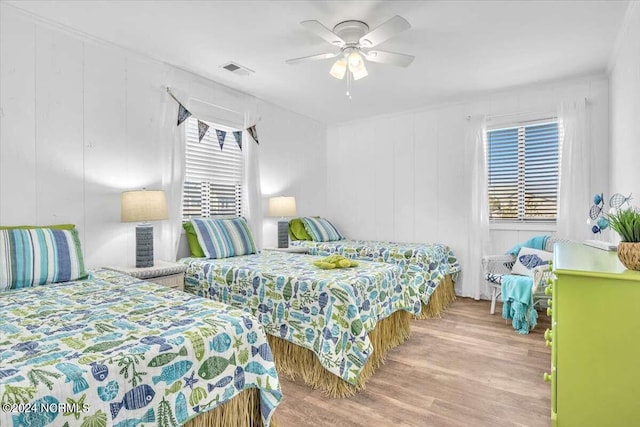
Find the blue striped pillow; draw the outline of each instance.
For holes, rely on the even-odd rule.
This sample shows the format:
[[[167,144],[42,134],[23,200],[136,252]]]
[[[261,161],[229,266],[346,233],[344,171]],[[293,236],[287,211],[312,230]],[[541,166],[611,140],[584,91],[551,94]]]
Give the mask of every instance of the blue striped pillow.
[[[303,217],[301,219],[307,232],[311,237],[313,241],[318,241],[323,242],[341,240],[344,238],[333,224],[327,220],[322,218]]]
[[[250,254],[257,252],[255,244],[250,230],[244,218],[222,219],[217,219],[208,218],[204,219],[191,219],[199,243],[202,248],[206,258],[222,258]]]
[[[232,256],[230,249],[230,243],[225,229],[221,226],[217,220],[207,219],[191,219],[198,241],[203,251],[206,258],[224,258]]]
[[[17,289],[47,284],[77,280],[85,277],[86,273],[77,229],[65,230],[46,228],[36,228],[34,229],[14,229],[0,230],[0,290]]]
[[[224,219],[218,220],[225,229],[229,237],[233,251],[233,256],[243,255],[256,253],[257,249],[253,239],[251,231],[245,219],[243,218],[235,218],[231,219]]]

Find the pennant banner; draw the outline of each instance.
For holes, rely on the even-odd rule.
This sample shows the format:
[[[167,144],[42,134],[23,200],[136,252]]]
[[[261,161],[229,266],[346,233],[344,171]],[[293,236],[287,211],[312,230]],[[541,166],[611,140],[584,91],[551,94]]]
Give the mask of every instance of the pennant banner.
[[[238,145],[240,150],[242,150],[242,131],[233,131],[233,134],[236,141]]]
[[[190,111],[186,109],[182,103],[177,99],[168,87],[166,89],[170,96],[177,102],[179,106],[177,122],[177,126],[179,126],[193,114]],[[198,119],[198,128],[199,142],[202,142],[202,140],[208,131],[210,127],[208,124]],[[225,131],[215,129],[218,140],[221,149],[222,151],[227,132]],[[259,143],[256,125],[254,124],[246,129],[246,130],[257,144]],[[242,151],[242,131],[238,130],[239,131],[232,131],[236,142],[240,150]]]
[[[179,107],[177,125],[178,126],[181,124],[193,114],[187,110],[181,103],[179,103]]]
[[[220,146],[221,150],[223,149],[223,146],[226,135],[226,132],[218,129],[215,129]]]
[[[200,143],[207,132],[209,128],[209,125],[204,122],[203,122],[200,120],[198,120],[198,127],[199,137],[199,141]]]
[[[253,125],[246,129],[257,144],[259,144],[258,136],[257,132],[256,125]]]

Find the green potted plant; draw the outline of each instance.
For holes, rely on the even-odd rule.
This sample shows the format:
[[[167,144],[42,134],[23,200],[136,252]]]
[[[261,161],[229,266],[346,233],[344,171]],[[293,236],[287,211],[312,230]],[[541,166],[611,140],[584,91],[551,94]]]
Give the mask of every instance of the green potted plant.
[[[632,270],[640,270],[640,211],[635,208],[629,208],[606,215],[610,226],[620,236],[622,240],[619,244],[617,253],[620,260],[625,267]]]

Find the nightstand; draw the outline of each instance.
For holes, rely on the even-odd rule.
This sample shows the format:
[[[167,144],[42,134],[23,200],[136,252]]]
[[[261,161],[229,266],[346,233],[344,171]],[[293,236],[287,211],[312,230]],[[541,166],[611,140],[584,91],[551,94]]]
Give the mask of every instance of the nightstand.
[[[295,246],[295,247],[280,248],[274,247],[266,247],[261,250],[266,251],[275,251],[293,253],[303,254],[307,254],[308,252],[308,248],[304,247]]]
[[[154,266],[145,268],[127,267],[105,267],[108,269],[120,272],[146,281],[151,282],[179,290],[184,290],[184,278],[187,265],[182,263],[170,262],[155,260]]]

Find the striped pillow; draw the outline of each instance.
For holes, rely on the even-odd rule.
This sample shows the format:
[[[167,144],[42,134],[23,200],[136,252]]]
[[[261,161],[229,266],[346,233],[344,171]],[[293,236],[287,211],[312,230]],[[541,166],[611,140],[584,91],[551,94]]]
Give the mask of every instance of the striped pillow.
[[[257,251],[251,232],[244,218],[222,219],[214,219],[208,218],[204,219],[191,219],[198,241],[202,249],[206,258],[223,258],[256,253]]]
[[[327,220],[322,218],[303,217],[301,219],[307,232],[311,237],[313,241],[318,241],[323,242],[341,240],[344,238],[333,224]]]
[[[83,257],[78,234],[76,229],[64,230],[45,228],[35,229],[14,229],[0,230],[0,290],[17,289],[53,283],[71,281],[86,277]]]
[[[253,239],[251,231],[245,219],[243,218],[234,218],[232,219],[224,219],[218,220],[225,229],[229,237],[231,243],[233,255],[231,256],[236,256],[256,253],[257,249]]]

